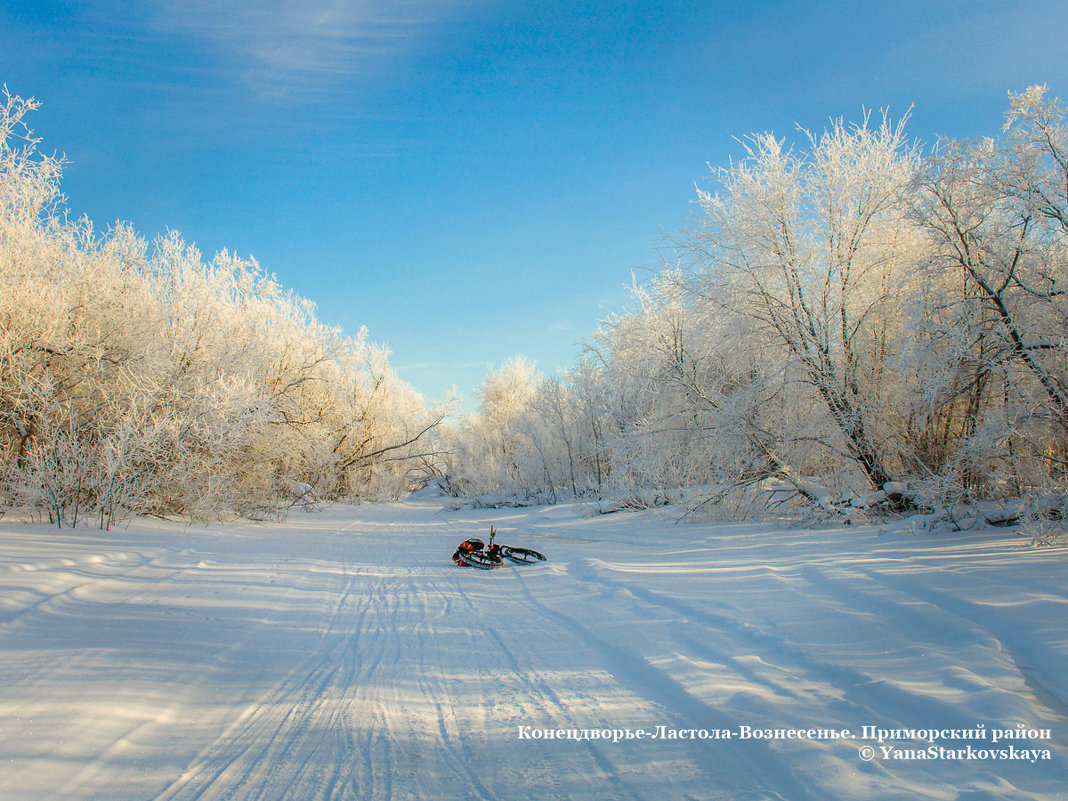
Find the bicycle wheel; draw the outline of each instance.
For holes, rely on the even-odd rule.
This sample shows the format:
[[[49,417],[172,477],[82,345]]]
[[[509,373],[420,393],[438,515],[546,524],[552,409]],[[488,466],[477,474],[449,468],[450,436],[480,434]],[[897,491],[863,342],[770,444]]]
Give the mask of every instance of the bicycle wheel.
[[[537,551],[532,549],[507,546],[501,546],[501,555],[516,564],[532,564],[547,561],[547,557],[543,554]]]
[[[502,566],[502,561],[500,557],[483,551],[459,551],[460,559],[470,566],[485,569],[490,569]]]

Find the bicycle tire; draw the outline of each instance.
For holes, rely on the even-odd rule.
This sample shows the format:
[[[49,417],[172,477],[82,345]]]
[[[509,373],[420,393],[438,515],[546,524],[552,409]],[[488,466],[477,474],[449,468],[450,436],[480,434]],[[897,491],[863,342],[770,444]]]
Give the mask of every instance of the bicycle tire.
[[[501,546],[500,552],[502,556],[517,564],[533,564],[547,561],[547,557],[543,554],[533,549],[507,546]]]
[[[491,569],[502,566],[503,563],[500,557],[481,551],[470,551],[466,552],[460,552],[460,559],[469,566],[484,569]]]

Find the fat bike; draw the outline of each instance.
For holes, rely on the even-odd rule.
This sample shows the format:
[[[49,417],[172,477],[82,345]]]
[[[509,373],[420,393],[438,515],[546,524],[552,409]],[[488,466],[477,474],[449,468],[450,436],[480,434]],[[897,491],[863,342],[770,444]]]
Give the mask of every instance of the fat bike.
[[[503,566],[506,562],[519,565],[532,564],[548,561],[545,555],[533,549],[495,544],[494,539],[497,531],[491,525],[488,545],[479,538],[470,538],[461,543],[453,555],[453,562],[459,566],[491,569]]]

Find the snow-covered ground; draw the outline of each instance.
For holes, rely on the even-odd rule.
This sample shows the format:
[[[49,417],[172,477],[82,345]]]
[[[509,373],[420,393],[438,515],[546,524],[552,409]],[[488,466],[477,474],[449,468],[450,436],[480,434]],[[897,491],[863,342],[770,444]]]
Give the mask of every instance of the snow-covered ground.
[[[191,527],[144,521],[109,533],[0,521],[0,795],[6,801],[312,799],[1048,799],[1068,797],[1068,549],[1033,549],[1010,529],[947,535],[883,533],[878,529],[776,530],[755,524],[674,525],[665,511],[585,517],[580,507],[445,512],[431,499],[294,514],[286,523]],[[549,554],[549,564],[484,571],[453,567],[449,554],[463,537],[487,534],[492,523],[502,543],[535,547]],[[1022,724],[1029,738],[1004,740]],[[939,730],[926,737],[890,729]]]

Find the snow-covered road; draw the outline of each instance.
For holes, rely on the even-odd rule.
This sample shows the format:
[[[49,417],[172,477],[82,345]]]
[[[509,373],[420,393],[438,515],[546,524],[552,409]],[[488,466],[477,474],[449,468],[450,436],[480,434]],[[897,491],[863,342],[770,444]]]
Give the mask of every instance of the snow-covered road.
[[[0,521],[0,795],[5,801],[285,799],[656,799],[1068,799],[1068,549],[1031,549],[1012,531],[917,536],[863,529],[773,531],[757,525],[674,525],[665,511],[586,517],[579,507],[443,512],[433,499],[295,514],[286,523],[182,528],[174,524],[141,522],[109,533]],[[549,564],[484,571],[454,567],[448,557],[460,539],[487,534],[492,522],[503,543],[536,547],[550,555]],[[850,731],[838,739],[812,739],[811,729]],[[1021,723],[1034,736],[1008,740]]]

